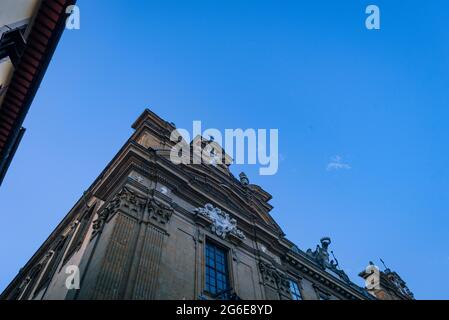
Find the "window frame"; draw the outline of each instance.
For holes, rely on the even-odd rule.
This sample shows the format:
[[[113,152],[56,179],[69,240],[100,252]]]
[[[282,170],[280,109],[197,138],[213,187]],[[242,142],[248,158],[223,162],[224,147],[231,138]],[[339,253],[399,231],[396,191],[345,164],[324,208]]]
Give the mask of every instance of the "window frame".
[[[297,301],[305,300],[303,298],[300,282],[299,280],[289,279],[289,289],[290,295],[292,300]],[[292,289],[296,289],[297,290],[292,290]]]
[[[221,293],[231,288],[231,272],[229,254],[230,250],[225,246],[210,239],[206,239],[204,249],[204,292],[210,296],[215,297]],[[221,265],[222,269],[218,268],[217,270],[217,257],[216,252],[217,248],[222,254],[222,259],[219,265]],[[210,265],[208,260],[211,258],[208,253],[209,248],[213,248],[214,254],[213,260],[215,264],[212,266]],[[210,280],[209,270],[212,270],[215,274],[214,278],[215,286],[210,286],[210,281],[208,281],[208,277]],[[218,278],[217,274],[220,274],[222,277],[220,282],[223,282],[222,288],[218,286]],[[210,289],[215,287],[215,291]]]

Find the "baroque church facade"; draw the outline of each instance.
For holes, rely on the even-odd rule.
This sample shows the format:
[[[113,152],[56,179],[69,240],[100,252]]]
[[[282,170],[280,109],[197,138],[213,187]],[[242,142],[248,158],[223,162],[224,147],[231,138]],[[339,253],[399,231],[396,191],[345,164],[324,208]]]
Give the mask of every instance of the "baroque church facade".
[[[371,263],[360,275],[367,282],[364,288],[353,283],[330,254],[331,238],[323,237],[315,248],[303,251],[288,239],[270,214],[272,207],[269,203],[271,195],[259,186],[252,184],[243,172],[237,179],[229,170],[229,160],[214,166],[208,164],[176,165],[170,161],[170,153],[175,143],[169,138],[176,127],[149,110],[145,110],[133,125],[134,132],[130,138],[1,295],[0,299],[23,300],[67,299],[176,299],[309,300],[346,300],[413,299],[413,295],[399,276],[388,269],[381,271]],[[216,143],[199,137],[198,143]],[[77,281],[79,286],[71,287]]]

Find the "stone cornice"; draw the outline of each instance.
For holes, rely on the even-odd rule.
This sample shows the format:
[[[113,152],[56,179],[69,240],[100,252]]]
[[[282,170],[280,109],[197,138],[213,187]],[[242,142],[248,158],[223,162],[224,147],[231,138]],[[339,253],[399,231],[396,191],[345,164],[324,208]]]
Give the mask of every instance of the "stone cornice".
[[[180,168],[174,165],[168,160],[158,156],[156,151],[152,150],[148,150],[131,140],[124,146],[116,157],[114,162],[111,162],[91,188],[100,198],[104,198],[106,194],[110,194],[112,189],[116,186],[120,184],[128,173],[131,167],[139,169],[142,174],[151,178],[156,178],[159,182],[173,185],[175,194],[182,197],[187,193],[192,192],[198,192],[203,193],[203,196],[208,196],[212,190],[216,193],[216,197],[201,200],[195,205],[200,205],[209,202],[217,202],[218,197],[223,200],[219,205],[229,211],[239,216],[251,224],[251,217],[254,213],[254,209],[250,205],[246,208],[240,207],[230,207],[230,204],[240,203],[243,207],[245,204],[243,199],[238,199],[228,192],[228,188],[218,187],[213,184],[208,184],[209,189],[205,189],[204,183],[190,174],[185,172]],[[276,238],[283,233],[260,219],[261,226],[266,230],[271,229]],[[192,200],[192,195],[186,199]],[[202,198],[197,195],[193,198]],[[115,171],[118,167],[119,172]]]
[[[353,283],[346,283],[323,270],[318,267],[315,263],[303,257],[298,254],[291,252],[287,252],[282,258],[286,263],[302,273],[308,275],[317,281],[321,284],[330,289],[337,292],[342,295],[346,298],[353,299],[365,299],[369,298],[369,294],[365,295],[352,286],[357,286]],[[362,288],[359,289],[363,290]]]

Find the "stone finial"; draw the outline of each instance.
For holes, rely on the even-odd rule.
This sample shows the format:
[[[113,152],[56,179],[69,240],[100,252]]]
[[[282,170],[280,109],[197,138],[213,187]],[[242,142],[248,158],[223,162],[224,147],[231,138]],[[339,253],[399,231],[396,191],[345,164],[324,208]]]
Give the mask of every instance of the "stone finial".
[[[240,178],[240,182],[241,182],[243,186],[248,186],[249,184],[249,180],[247,176],[244,172],[241,172],[239,176]]]

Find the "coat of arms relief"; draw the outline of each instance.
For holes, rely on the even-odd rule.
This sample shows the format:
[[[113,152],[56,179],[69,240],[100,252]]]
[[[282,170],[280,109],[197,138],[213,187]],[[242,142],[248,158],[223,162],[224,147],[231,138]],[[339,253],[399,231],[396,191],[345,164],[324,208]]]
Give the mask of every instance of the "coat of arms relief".
[[[220,209],[215,207],[211,204],[207,204],[203,207],[200,207],[194,210],[194,214],[204,216],[212,221],[211,230],[218,236],[225,239],[228,234],[233,235],[237,237],[242,240],[246,239],[246,237],[242,231],[237,228],[237,223],[236,219],[230,217],[229,213],[226,213]]]

